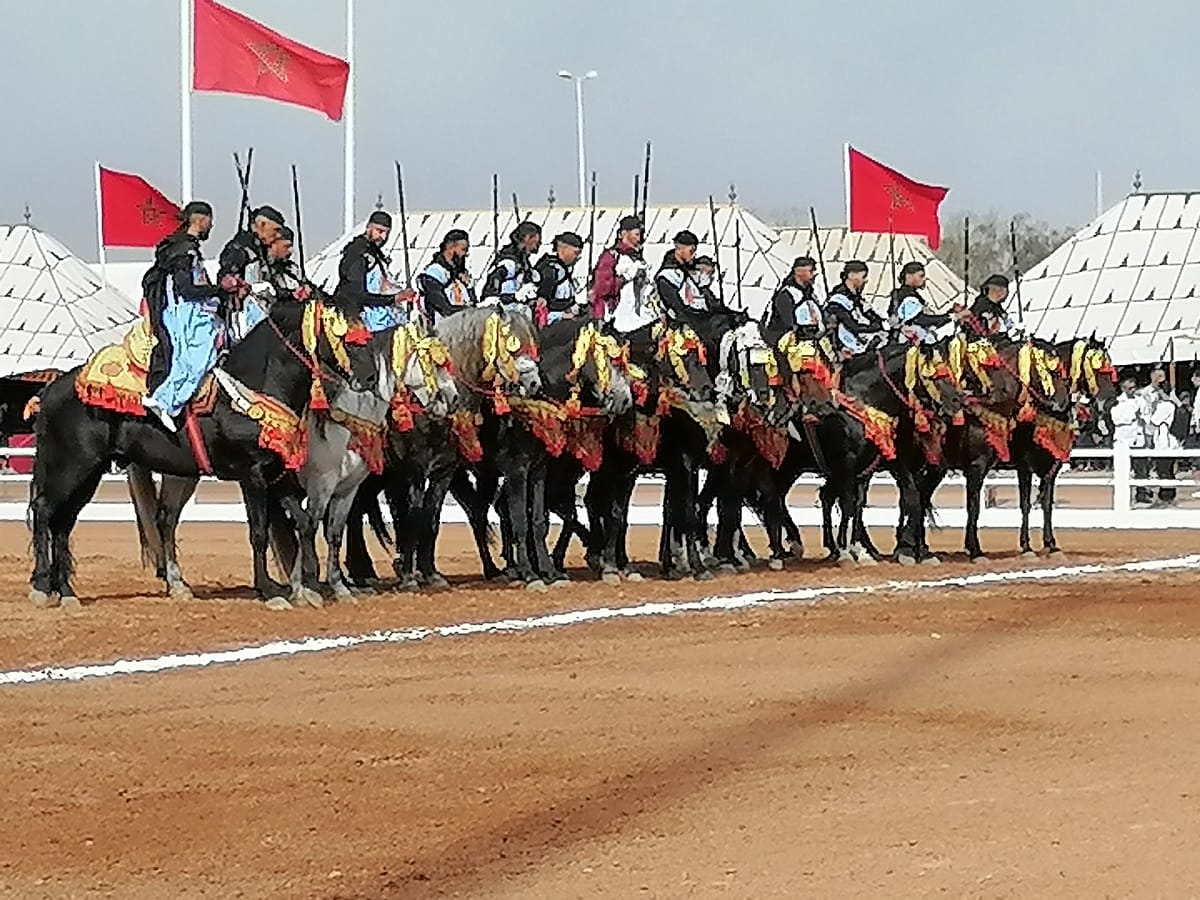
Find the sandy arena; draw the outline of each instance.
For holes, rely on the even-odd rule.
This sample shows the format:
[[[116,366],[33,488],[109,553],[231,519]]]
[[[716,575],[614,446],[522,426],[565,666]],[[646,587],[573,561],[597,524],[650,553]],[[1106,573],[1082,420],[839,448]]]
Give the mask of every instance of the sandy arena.
[[[843,569],[813,563],[696,583],[603,585],[588,581],[542,594],[478,584],[475,554],[458,527],[446,531],[440,558],[457,587],[442,594],[381,596],[330,609],[270,613],[250,600],[245,526],[183,526],[183,561],[199,599],[169,602],[138,563],[132,525],[81,525],[75,539],[83,612],[37,611],[28,602],[28,537],[22,525],[0,525],[0,672],[240,647],[279,638],[344,635],[806,586],[879,586],[870,594],[596,623],[517,634],[483,634],[370,646],[159,674],[0,687],[0,712],[8,746],[0,778],[0,898],[401,898],[1188,897],[1200,895],[1200,856],[1193,855],[1200,791],[1193,777],[1200,733],[1199,568],[1091,573],[1047,580],[910,590],[887,585],[893,579],[937,580],[981,572],[954,553],[943,567]],[[995,571],[1164,559],[1200,552],[1191,532],[1061,532],[1066,553],[1052,561],[1016,559],[1014,534],[984,533]],[[634,556],[651,558],[658,534],[639,530]],[[961,534],[948,530],[932,536],[942,552],[960,547]]]

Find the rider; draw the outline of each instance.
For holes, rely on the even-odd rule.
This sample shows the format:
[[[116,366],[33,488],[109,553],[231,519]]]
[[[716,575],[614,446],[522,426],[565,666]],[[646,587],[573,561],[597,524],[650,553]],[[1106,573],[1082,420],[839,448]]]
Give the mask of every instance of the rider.
[[[901,283],[892,293],[889,305],[889,317],[898,324],[901,334],[913,343],[924,343],[933,339],[935,330],[948,324],[952,317],[950,313],[940,314],[928,312],[928,301],[920,293],[926,282],[925,268],[922,263],[913,261],[905,264],[900,273]]]
[[[886,331],[886,324],[878,313],[869,307],[862,294],[868,275],[868,266],[859,260],[851,260],[845,264],[841,273],[841,282],[829,295],[826,306],[826,321],[828,327],[836,332],[838,343],[846,355],[855,355],[869,348],[872,339]]]
[[[496,302],[507,308],[529,314],[529,305],[537,295],[538,285],[538,276],[531,262],[532,256],[540,248],[542,232],[540,225],[526,220],[518,225],[510,235],[509,243],[498,251],[494,264],[485,281],[482,293],[482,300]]]
[[[303,287],[300,274],[291,258],[294,234],[290,226],[282,225],[274,241],[267,247],[267,267],[261,274],[270,287],[270,291],[261,291],[246,298],[239,309],[231,312],[229,317],[231,343],[236,343],[245,338],[254,327],[266,318],[275,302],[306,300],[308,295],[307,288]]]
[[[336,292],[339,297],[352,301],[359,307],[361,320],[369,331],[378,332],[403,324],[407,320],[406,311],[396,303],[409,300],[414,296],[411,292],[397,290],[390,282],[387,271],[388,259],[381,250],[391,231],[392,219],[386,211],[377,210],[371,213],[364,233],[357,236],[344,247],[339,265],[339,282]]]
[[[578,286],[572,275],[573,269],[581,254],[583,246],[583,239],[575,232],[565,232],[554,237],[553,252],[543,256],[536,265],[538,280],[534,320],[539,325],[549,324],[567,318],[575,318],[582,310],[582,305],[577,298]]]
[[[178,430],[173,418],[182,411],[215,363],[225,333],[220,314],[221,288],[212,284],[205,269],[200,244],[209,237],[212,225],[212,207],[207,203],[193,200],[180,211],[181,228],[161,241],[155,251],[155,261],[143,280],[150,320],[163,356],[160,364],[165,373],[160,382],[142,400],[144,408],[157,416],[167,430],[173,433]],[[237,288],[236,278],[230,274],[224,282],[231,289]],[[147,385],[157,379],[154,364]]]
[[[257,295],[269,292],[270,286],[267,278],[269,265],[268,249],[278,236],[285,223],[283,215],[273,206],[261,206],[250,213],[250,227],[235,234],[224,247],[219,257],[218,280],[223,283],[227,276],[232,276],[242,282],[235,294],[239,300],[249,293]]]
[[[695,325],[705,321],[716,309],[709,304],[717,299],[702,285],[695,263],[696,250],[699,242],[695,234],[688,230],[682,230],[674,237],[674,249],[666,255],[656,277],[655,285],[665,314],[673,322]]]
[[[466,262],[469,251],[469,234],[463,229],[452,229],[443,237],[438,250],[431,262],[417,275],[417,288],[423,299],[424,309],[434,325],[464,308],[475,305],[475,296],[471,277],[466,267]]]
[[[641,253],[644,235],[641,219],[634,214],[620,219],[618,239],[614,246],[603,251],[597,261],[593,274],[591,297],[592,316],[596,319],[611,319],[619,303],[622,289],[626,283],[646,278],[647,266]]]
[[[800,256],[795,259],[790,273],[773,296],[767,314],[765,329],[774,344],[787,332],[796,329],[802,331],[805,337],[816,337],[823,328],[823,314],[815,292],[816,263],[810,256]]]
[[[977,336],[989,336],[1008,333],[1014,331],[1014,325],[1004,308],[1003,304],[1009,293],[1009,279],[1001,274],[993,274],[981,284],[980,292],[972,304],[965,322],[967,330]]]

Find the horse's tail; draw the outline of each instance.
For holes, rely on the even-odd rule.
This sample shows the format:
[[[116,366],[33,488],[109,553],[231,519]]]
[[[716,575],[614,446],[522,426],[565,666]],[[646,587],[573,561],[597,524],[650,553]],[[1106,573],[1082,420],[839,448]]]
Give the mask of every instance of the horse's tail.
[[[369,525],[376,538],[384,549],[391,551],[395,545],[394,537],[389,530],[384,519],[378,491],[365,491],[359,490],[359,497]]]
[[[164,557],[161,539],[157,526],[157,513],[159,505],[159,495],[151,472],[142,466],[130,463],[126,468],[127,482],[132,503],[134,508],[143,567],[152,566],[156,568]]]

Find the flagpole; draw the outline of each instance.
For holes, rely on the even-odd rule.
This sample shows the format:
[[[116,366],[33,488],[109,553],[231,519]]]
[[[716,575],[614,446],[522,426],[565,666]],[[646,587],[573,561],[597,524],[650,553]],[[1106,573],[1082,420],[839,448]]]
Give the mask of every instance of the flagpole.
[[[193,12],[193,0],[180,0],[180,81],[181,95],[180,99],[181,121],[181,206],[193,200],[191,97],[192,79],[192,52],[191,31]]]
[[[107,286],[106,255],[103,234],[103,214],[101,184],[101,168],[98,160],[94,165],[95,185],[95,196],[97,224],[98,261],[100,265],[102,282]]]
[[[355,113],[354,90],[355,73],[354,50],[354,0],[346,0],[346,42],[347,52],[346,59],[349,66],[345,96],[344,133],[344,232],[349,233],[355,226],[355,215],[354,192],[355,188],[354,157],[354,125]]]
[[[848,142],[843,144],[844,171],[844,189],[845,197],[846,227],[848,234],[851,229],[851,198],[850,175],[850,146]]]

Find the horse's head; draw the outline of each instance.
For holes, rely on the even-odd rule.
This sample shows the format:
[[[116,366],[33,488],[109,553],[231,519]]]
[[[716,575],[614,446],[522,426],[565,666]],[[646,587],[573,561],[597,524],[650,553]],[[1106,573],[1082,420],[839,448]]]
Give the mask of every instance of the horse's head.
[[[805,412],[820,416],[831,415],[836,409],[834,394],[838,379],[839,361],[829,340],[816,338],[802,334],[798,329],[784,334],[777,342],[776,352],[782,369],[789,374],[786,385],[790,399],[801,406]]]
[[[792,415],[791,402],[785,388],[785,381],[777,353],[765,341],[757,322],[747,321],[722,335],[717,355],[718,361],[715,384],[718,397],[730,407],[745,402],[758,409],[769,424],[776,425],[788,420]]]
[[[1017,367],[1018,377],[1032,405],[1039,407],[1051,414],[1062,415],[1068,412],[1072,403],[1072,387],[1067,367],[1063,361],[1056,346],[1050,342],[1036,338],[1029,338],[1019,349],[1017,355]]]
[[[1001,415],[1012,416],[1023,388],[1016,374],[1015,358],[1016,351],[999,348],[988,337],[970,337],[965,334],[954,335],[943,347],[946,359],[968,403],[977,403]]]
[[[374,338],[358,318],[350,316],[327,297],[318,295],[304,304],[300,324],[301,342],[315,368],[314,378],[329,384],[341,386],[356,392],[367,392],[380,389],[387,375],[390,352],[386,340]],[[272,310],[272,317],[281,304],[277,304]],[[320,389],[314,387],[314,393],[320,393]]]
[[[395,330],[393,337],[392,359],[405,392],[417,402],[427,415],[437,419],[445,418],[458,406],[459,390],[454,377],[454,367],[447,348],[440,340],[414,323]]]
[[[1103,416],[1117,399],[1117,374],[1105,343],[1094,334],[1087,338],[1079,338],[1059,345],[1059,358],[1067,369],[1071,391],[1089,397],[1095,404],[1097,414]]]
[[[681,390],[690,400],[701,403],[713,403],[716,399],[715,387],[708,366],[708,352],[705,344],[688,325],[669,325],[659,324],[652,332],[656,342],[654,358],[662,382]]]
[[[464,310],[443,319],[437,328],[437,336],[446,347],[461,382],[478,395],[489,394],[498,398],[505,396],[534,397],[542,392],[542,382],[538,365],[539,352],[532,324],[527,318],[493,307],[482,307]]]
[[[574,338],[570,354],[570,368],[566,375],[566,382],[571,385],[572,396],[579,399],[580,404],[584,403],[583,395],[586,391],[602,412],[609,416],[619,416],[631,410],[634,404],[633,386],[629,374],[628,350],[611,336],[603,334],[597,325],[587,324],[580,328],[573,328]]]
[[[925,343],[913,346],[908,351],[905,362],[905,386],[911,395],[915,395],[922,404],[930,406],[939,416],[961,422],[964,407],[962,387],[947,359],[947,340],[933,344]]]

